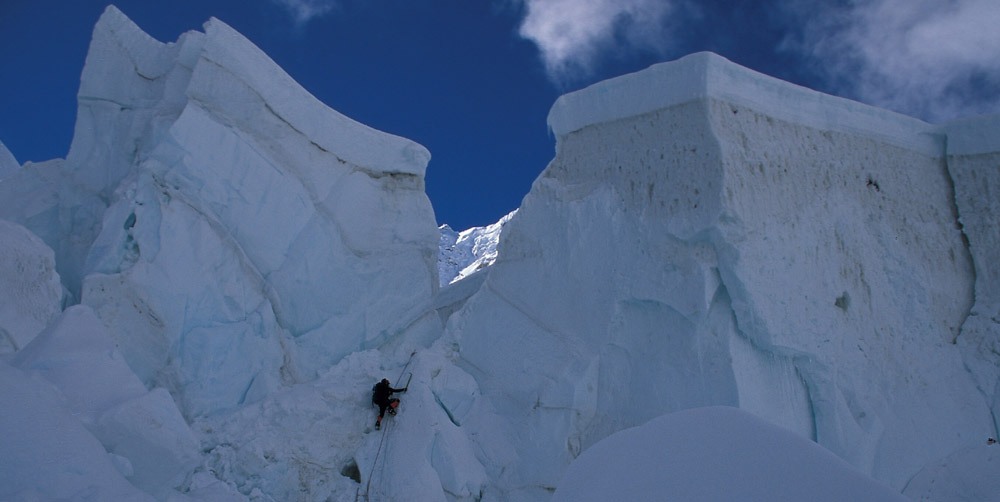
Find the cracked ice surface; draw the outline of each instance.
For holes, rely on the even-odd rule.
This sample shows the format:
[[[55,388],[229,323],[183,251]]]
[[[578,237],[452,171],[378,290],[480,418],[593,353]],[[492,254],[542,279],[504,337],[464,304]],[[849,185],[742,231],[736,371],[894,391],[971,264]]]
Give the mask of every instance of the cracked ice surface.
[[[417,143],[371,129],[328,108],[303,89],[251,43],[219,20],[209,20],[204,33],[190,32],[168,45],[152,39],[112,6],[98,21],[81,81],[77,130],[66,163],[58,168],[66,177],[52,203],[56,217],[33,226],[30,220],[14,214],[50,244],[70,292],[116,329],[117,341],[135,371],[149,385],[164,385],[176,394],[188,416],[210,413],[258,399],[282,383],[315,376],[317,371],[383,337],[401,313],[427,299],[436,289],[437,234],[432,210],[422,185],[429,153]]]

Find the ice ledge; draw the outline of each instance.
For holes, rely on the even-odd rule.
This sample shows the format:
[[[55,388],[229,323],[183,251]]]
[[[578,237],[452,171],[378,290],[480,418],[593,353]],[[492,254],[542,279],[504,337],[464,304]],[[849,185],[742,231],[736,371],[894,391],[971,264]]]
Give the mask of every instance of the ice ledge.
[[[558,98],[549,113],[548,122],[550,128],[558,138],[588,126],[622,119],[689,102],[710,98],[748,107],[775,118],[819,129],[857,134],[878,138],[892,144],[934,155],[942,155],[944,150],[944,136],[932,125],[911,117],[846,99],[825,94],[750,70],[713,53],[699,52],[671,62],[657,64],[638,72],[606,80]]]

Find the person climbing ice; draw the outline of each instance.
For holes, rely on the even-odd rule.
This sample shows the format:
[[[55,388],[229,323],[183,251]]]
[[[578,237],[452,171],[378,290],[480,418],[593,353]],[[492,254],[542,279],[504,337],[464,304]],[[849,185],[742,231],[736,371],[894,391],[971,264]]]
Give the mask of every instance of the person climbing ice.
[[[379,414],[375,426],[376,430],[380,429],[381,422],[387,409],[390,415],[396,415],[396,410],[399,404],[399,399],[391,398],[392,394],[396,392],[406,392],[408,388],[404,387],[400,389],[392,388],[388,379],[384,378],[373,387],[372,402],[379,407]]]

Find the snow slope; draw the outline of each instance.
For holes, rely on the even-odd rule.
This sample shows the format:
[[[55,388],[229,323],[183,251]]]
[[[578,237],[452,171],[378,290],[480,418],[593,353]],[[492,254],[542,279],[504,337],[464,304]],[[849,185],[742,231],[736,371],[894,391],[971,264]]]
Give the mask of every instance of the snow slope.
[[[167,45],[150,38],[112,6],[97,24],[81,82],[77,129],[68,159],[26,164],[0,181],[0,273],[0,286],[18,297],[1,308],[0,457],[17,468],[0,470],[0,497],[165,500],[547,500],[592,491],[572,476],[601,479],[592,464],[628,466],[637,436],[680,447],[696,463],[700,450],[672,429],[704,434],[708,425],[739,432],[740,452],[799,457],[802,476],[865,498],[891,491],[932,498],[980,497],[994,487],[963,472],[987,472],[993,454],[980,449],[986,436],[997,437],[1000,321],[996,177],[1000,116],[936,126],[771,79],[709,54],[697,54],[563,96],[550,112],[557,153],[510,220],[459,235],[438,230],[422,184],[430,153],[409,140],[374,131],[322,105],[244,38],[217,19]],[[726,464],[739,473],[721,481],[711,468],[670,469],[677,488],[739,493],[762,488],[744,479],[770,465],[751,455]],[[409,388],[399,415],[372,432],[371,384],[384,377]]]
[[[586,451],[569,467],[553,497],[553,502],[573,502],[623,500],[669,500],[702,501],[740,500],[795,501],[905,501],[905,497],[872,480],[816,444],[735,408],[712,407],[691,409],[663,416],[639,426],[618,432],[602,440]]]

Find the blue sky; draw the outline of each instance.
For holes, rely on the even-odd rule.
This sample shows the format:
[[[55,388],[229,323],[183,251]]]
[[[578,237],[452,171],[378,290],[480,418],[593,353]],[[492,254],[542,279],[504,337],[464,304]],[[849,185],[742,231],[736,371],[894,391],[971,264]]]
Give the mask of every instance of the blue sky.
[[[697,51],[709,50],[761,72],[808,87],[889,108],[934,122],[1000,110],[1000,2],[993,0],[790,0],[782,2],[731,0],[122,0],[114,4],[158,41],[174,41],[183,31],[198,30],[208,17],[217,17],[247,36],[315,96],[333,108],[364,124],[420,142],[433,153],[427,172],[427,190],[439,221],[460,229],[492,223],[519,205],[529,186],[554,155],[554,142],[544,122],[551,104],[562,93]],[[71,139],[76,110],[75,95],[93,26],[108,2],[93,0],[0,0],[0,138],[21,163],[66,156]]]

